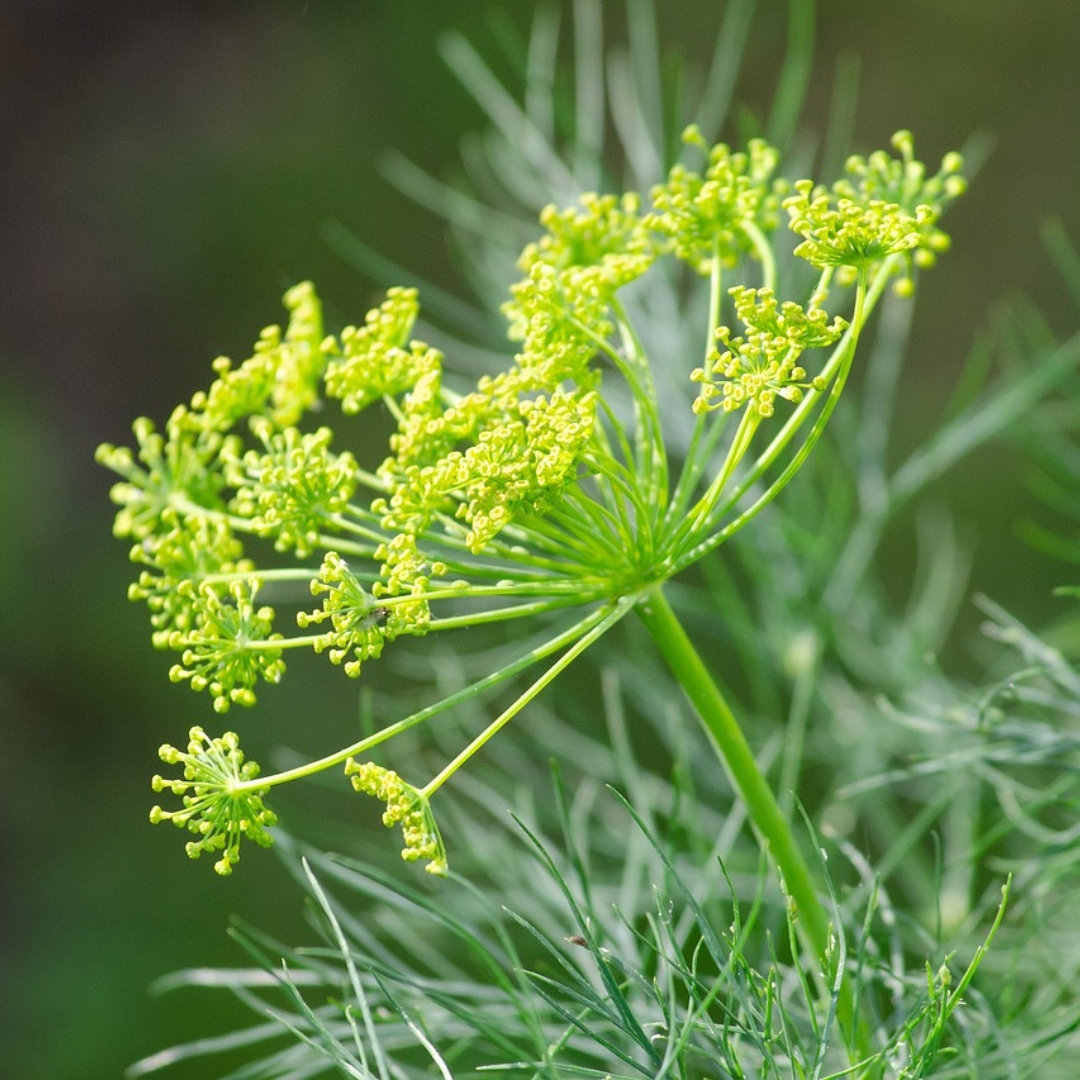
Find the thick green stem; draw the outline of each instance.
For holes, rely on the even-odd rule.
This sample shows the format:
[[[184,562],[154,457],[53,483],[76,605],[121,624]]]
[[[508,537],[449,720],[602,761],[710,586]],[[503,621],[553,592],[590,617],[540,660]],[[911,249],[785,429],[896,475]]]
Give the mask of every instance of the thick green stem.
[[[786,818],[759,767],[751,749],[721,691],[709,673],[658,584],[644,592],[635,609],[663,657],[690,700],[747,809],[751,822],[780,872],[787,895],[795,903],[798,929],[818,958],[824,982],[831,982],[830,969],[836,961],[830,917],[820,898],[812,874]],[[869,1038],[865,1025],[857,1021],[856,1001],[849,982],[842,981],[836,1011],[841,1024],[854,1038],[858,1057],[870,1059]]]
[[[750,819],[781,873],[786,891],[797,906],[799,922],[818,956],[824,961],[830,938],[830,920],[819,898],[812,875],[780,807],[758,765],[751,749],[722,693],[713,680],[659,586],[655,585],[646,592],[635,609],[668,665],[695,708],[748,811]]]

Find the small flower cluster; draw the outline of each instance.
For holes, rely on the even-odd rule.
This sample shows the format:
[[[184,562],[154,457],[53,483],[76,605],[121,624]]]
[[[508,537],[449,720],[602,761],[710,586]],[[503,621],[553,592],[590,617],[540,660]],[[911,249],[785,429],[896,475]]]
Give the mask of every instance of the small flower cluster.
[[[569,378],[584,386],[595,386],[595,379],[588,371],[588,365],[612,330],[609,307],[616,292],[648,271],[656,256],[656,245],[640,213],[639,198],[631,192],[619,198],[586,193],[577,206],[561,210],[549,205],[540,216],[547,233],[537,242],[526,247],[517,265],[527,275],[510,289],[512,298],[502,309],[510,324],[510,338],[523,344],[515,362],[521,378],[541,388],[553,389]]]
[[[314,646],[317,653],[328,649],[331,662],[341,664],[352,654],[354,658],[343,665],[349,677],[358,677],[363,661],[380,656],[388,634],[383,624],[390,610],[380,606],[352,572],[344,559],[334,551],[325,555],[318,577],[312,580],[310,588],[313,595],[324,595],[322,608],[310,613],[299,612],[297,619],[301,628],[330,621],[330,629],[319,636]]]
[[[591,436],[596,408],[596,394],[577,387],[572,390],[555,389],[549,396],[519,397],[502,394],[483,403],[488,414],[474,441],[463,451],[451,450],[429,465],[410,464],[402,471],[392,497],[375,501],[372,508],[383,513],[383,528],[399,530],[399,536],[418,536],[438,513],[450,515],[470,527],[464,541],[471,552],[478,554],[520,513],[540,515],[557,502],[567,484],[575,478],[575,468]],[[393,463],[384,466],[384,474],[393,475]]]
[[[276,823],[276,816],[262,804],[268,789],[253,787],[252,783],[259,774],[258,764],[245,760],[236,735],[230,732],[212,740],[197,726],[190,729],[188,747],[185,752],[167,744],[160,747],[159,756],[168,765],[183,765],[182,779],[168,779],[156,774],[151,782],[154,792],[168,791],[182,797],[183,809],[169,812],[155,805],[149,814],[152,824],[168,821],[195,834],[199,839],[187,842],[186,849],[189,858],[197,859],[204,853],[223,853],[213,867],[218,874],[229,875],[240,858],[239,846],[242,839],[248,839],[263,847],[272,846],[273,838],[267,830]]]
[[[320,303],[309,282],[287,291],[283,302],[291,315],[286,331],[274,326],[263,331],[249,359],[236,366],[225,356],[213,361],[216,377],[210,387],[173,411],[162,433],[145,417],[132,425],[139,451],[103,444],[96,459],[124,478],[110,492],[119,507],[113,533],[136,540],[130,558],[143,568],[128,595],[149,604],[155,646],[183,653],[169,675],[211,692],[216,710],[225,712],[231,704],[254,704],[257,681],[277,682],[284,670],[278,635],[271,633],[273,610],[253,603],[260,584],[238,532],[241,528],[258,536],[274,531],[279,545],[305,548],[317,531],[319,518],[339,507],[354,465],[348,455],[336,460],[327,450],[328,435],[302,437],[292,425],[315,403],[327,358]],[[235,425],[249,417],[264,445],[265,455],[245,454]],[[228,497],[229,486],[238,488],[233,499]]]
[[[791,229],[805,238],[794,253],[817,267],[850,267],[859,271],[894,254],[918,247],[922,241],[922,228],[932,221],[933,214],[929,207],[918,207],[913,217],[896,204],[873,199],[863,203],[816,189],[812,180],[800,180],[795,185],[796,194],[785,200],[784,205],[791,216]]]
[[[787,181],[771,178],[780,160],[780,152],[761,139],[750,140],[746,152],[734,152],[723,142],[710,148],[697,128],[692,126],[683,133],[683,142],[699,147],[708,159],[703,175],[679,163],[671,169],[665,183],[653,187],[651,194],[653,209],[646,219],[647,226],[667,237],[677,257],[702,274],[709,274],[717,258],[723,266],[735,266],[741,254],[758,252],[759,235],[771,233],[778,225],[780,200],[788,189]]]
[[[937,174],[927,177],[925,164],[915,159],[911,132],[899,131],[892,137],[892,145],[902,154],[898,160],[879,150],[866,157],[853,156],[845,163],[847,176],[834,183],[830,192],[806,179],[795,184],[796,193],[784,201],[792,229],[805,239],[794,252],[819,267],[840,267],[855,273],[895,253],[910,252],[907,269],[896,289],[904,296],[912,292],[911,264],[927,270],[935,263],[938,254],[948,249],[949,237],[937,225],[945,206],[966,190],[966,181],[959,173],[963,163],[959,154],[949,153],[943,159]]]
[[[306,557],[319,545],[320,533],[329,519],[345,511],[356,488],[357,461],[350,453],[332,454],[329,450],[333,432],[325,426],[312,433],[301,433],[295,426],[276,431],[267,417],[254,417],[250,424],[253,435],[262,442],[264,453],[251,449],[239,457],[223,456],[226,482],[236,490],[229,506],[231,512],[249,521],[256,535],[273,537],[276,551],[285,551],[292,548],[300,558]]]
[[[422,343],[408,341],[419,310],[416,289],[390,288],[384,303],[368,312],[363,327],[347,327],[340,336],[339,354],[328,363],[325,378],[325,391],[328,397],[340,400],[345,413],[356,413],[385,397],[399,395],[412,388],[421,377],[440,368],[441,358],[438,353]]]
[[[167,639],[168,648],[182,652],[181,661],[170,668],[169,677],[174,683],[187,680],[196,691],[209,689],[216,712],[225,713],[233,703],[248,706],[255,704],[254,688],[259,679],[272,684],[279,682],[285,670],[280,647],[273,644],[283,640],[282,635],[271,632],[274,611],[266,606],[255,608],[253,598],[261,586],[259,578],[232,580],[225,589],[207,582],[197,584],[191,579],[182,580],[177,587],[177,595],[187,603],[194,616],[194,627],[186,632],[174,630]]]
[[[225,440],[196,421],[189,409],[179,405],[172,413],[162,434],[148,418],[138,418],[131,427],[139,450],[135,456],[129,448],[103,444],[96,449],[96,461],[124,478],[110,489],[110,498],[120,507],[114,520],[114,536],[142,541],[168,531],[174,527],[176,516],[189,506],[221,511],[225,508],[221,495],[225,480],[212,468]]]
[[[485,431],[470,450],[472,482],[467,490],[469,499],[464,517],[471,527],[465,543],[477,554],[521,510],[536,517],[544,514],[558,498],[567,477],[571,475],[592,433],[598,396],[593,391],[565,391],[556,389],[550,396],[522,400],[518,419],[493,430]]]
[[[321,303],[311,282],[303,282],[286,292],[283,302],[291,317],[284,334],[277,325],[263,330],[250,358],[235,368],[227,357],[220,357],[212,364],[217,377],[208,391],[193,396],[190,409],[196,422],[217,431],[226,431],[247,417],[265,413],[276,426],[284,427],[294,424],[315,404],[332,345],[324,336]]]
[[[901,156],[895,159],[884,151],[877,151],[866,157],[852,155],[845,164],[846,176],[832,185],[835,195],[861,202],[877,200],[898,205],[907,213],[914,214],[919,206],[927,206],[933,210],[932,220],[925,221],[920,256],[933,261],[933,253],[948,250],[949,238],[937,228],[936,223],[945,207],[967,190],[967,181],[960,173],[964,163],[961,155],[955,152],[946,153],[936,174],[928,176],[925,164],[914,157],[914,142],[910,131],[903,130],[894,134],[890,142]]]
[[[729,413],[752,403],[758,416],[764,418],[773,415],[775,397],[798,403],[807,388],[823,389],[820,377],[809,379],[806,370],[796,362],[804,350],[833,345],[847,326],[838,316],[830,323],[824,310],[813,306],[807,311],[791,300],[779,305],[771,289],[754,289],[738,286],[730,290],[739,317],[748,330],[746,336],[732,338],[729,327],[719,326],[716,335],[725,351],[714,347],[710,352],[706,367],[693,370],[691,380],[702,385],[693,410],[700,412],[721,408]]]
[[[254,573],[254,564],[243,557],[243,546],[223,519],[180,514],[169,507],[160,514],[159,532],[147,535],[130,550],[131,562],[147,567],[128,588],[129,600],[146,602],[150,613],[153,645],[164,650],[197,628],[199,611],[192,601],[187,584],[249,576]]]
[[[541,212],[540,223],[546,231],[539,240],[526,246],[519,262],[520,268],[527,271],[538,261],[561,271],[574,267],[606,267],[610,272],[639,274],[651,264],[654,256],[654,243],[640,215],[640,199],[634,192],[626,193],[619,197],[586,192],[580,198],[578,205],[564,208],[549,205]]]
[[[345,771],[356,791],[373,796],[387,805],[382,820],[388,829],[400,823],[405,844],[401,857],[407,861],[427,860],[426,871],[438,876],[444,876],[449,872],[445,849],[428,801],[420,792],[403,781],[394,771],[378,766],[370,762],[358,763],[350,757],[345,765]]]

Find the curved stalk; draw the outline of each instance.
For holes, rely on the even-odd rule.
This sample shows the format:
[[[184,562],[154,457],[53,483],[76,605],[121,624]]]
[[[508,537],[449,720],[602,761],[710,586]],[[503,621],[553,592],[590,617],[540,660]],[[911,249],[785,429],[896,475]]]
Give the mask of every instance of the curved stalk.
[[[732,781],[742,798],[757,832],[769,850],[783,878],[785,890],[798,906],[800,922],[816,952],[823,958],[830,938],[830,921],[819,898],[813,877],[774,795],[758,766],[752,751],[725,698],[709,673],[659,586],[654,584],[642,597],[635,609],[665,661],[689,698]]]

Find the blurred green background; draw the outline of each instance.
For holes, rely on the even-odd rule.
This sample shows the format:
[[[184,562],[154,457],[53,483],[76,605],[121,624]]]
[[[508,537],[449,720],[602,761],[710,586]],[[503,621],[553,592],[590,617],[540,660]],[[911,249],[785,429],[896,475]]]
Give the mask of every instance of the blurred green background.
[[[332,320],[361,318],[377,286],[333,253],[321,237],[325,223],[338,220],[373,247],[439,284],[460,290],[441,223],[411,205],[379,176],[380,157],[392,147],[441,177],[453,177],[459,139],[483,118],[437,56],[440,35],[456,27],[493,52],[488,11],[525,31],[535,5],[461,0],[246,1],[6,0],[0,16],[0,615],[0,1072],[13,1080],[117,1077],[129,1062],[182,1038],[228,1029],[232,1008],[225,999],[186,991],[157,1001],[147,993],[151,980],[180,966],[245,962],[224,931],[233,912],[286,939],[301,937],[299,897],[272,855],[251,854],[230,881],[183,860],[178,837],[146,826],[156,748],[195,722],[214,723],[207,701],[167,683],[167,659],[150,648],[144,612],[126,602],[127,550],[110,536],[109,477],[91,460],[98,441],[124,442],[136,414],[159,420],[208,381],[210,359],[223,352],[242,360],[261,325],[279,320],[278,297],[295,280],[316,279]],[[955,247],[922,294],[906,400],[911,438],[934,416],[992,304],[1015,289],[1030,293],[1060,332],[1070,333],[1077,319],[1037,239],[1041,218],[1055,214],[1080,239],[1080,84],[1075,65],[1080,5],[1053,0],[1021,4],[1004,0],[822,0],[805,130],[823,126],[840,56],[859,57],[858,150],[884,145],[892,130],[908,126],[928,161],[977,134],[992,137],[992,152],[969,194],[948,217]],[[984,453],[935,494],[955,509],[978,544],[973,583],[1034,623],[1047,616],[1049,589],[1071,573],[1043,562],[1027,565],[1013,525],[1032,510],[1023,466],[1003,450]],[[297,663],[285,687],[265,695],[258,714],[235,718],[263,742],[319,750],[356,725],[356,687],[320,666]],[[787,4],[761,0],[738,95],[751,110],[766,111],[784,50]],[[658,0],[660,34],[673,49],[700,60],[711,45],[724,5],[713,0]],[[619,39],[622,2],[604,3],[610,38]]]

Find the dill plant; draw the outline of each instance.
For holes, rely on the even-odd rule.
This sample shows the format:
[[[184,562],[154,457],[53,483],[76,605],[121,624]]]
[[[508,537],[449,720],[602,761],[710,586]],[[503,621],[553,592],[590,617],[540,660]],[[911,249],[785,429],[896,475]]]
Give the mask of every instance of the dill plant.
[[[963,190],[958,154],[928,174],[905,131],[892,140],[900,156],[855,157],[832,190],[774,178],[780,152],[756,139],[745,153],[705,144],[694,128],[684,136],[703,160],[699,170],[677,164],[649,197],[584,195],[576,207],[543,212],[544,235],[520,257],[523,274],[504,309],[519,350],[510,366],[462,396],[443,386],[443,356],[410,334],[419,309],[415,290],[397,289],[357,327],[327,335],[314,286],[302,283],[285,296],[290,323],[263,331],[251,358],[238,365],[219,358],[210,388],[174,411],[162,433],[146,418],[135,422],[136,450],[103,445],[98,459],[124,478],[113,489],[117,535],[135,541],[131,558],[143,567],[130,595],[149,604],[156,643],[180,655],[169,676],[210,694],[217,712],[255,704],[257,687],[281,679],[288,649],[313,647],[354,678],[395,639],[508,620],[586,611],[546,643],[464,691],[458,701],[558,655],[517,700],[427,784],[412,785],[357,756],[457,702],[446,699],[330,756],[282,774],[260,777],[231,732],[214,739],[193,727],[187,748],[162,747],[162,761],[182,768],[182,779],[154,778],[154,789],[183,797],[183,809],[152,812],[195,833],[187,853],[221,852],[214,869],[227,875],[239,860],[243,836],[266,845],[274,818],[263,802],[272,787],[342,763],[356,788],[387,801],[387,824],[405,821],[406,855],[442,874],[447,860],[430,808],[434,792],[571,661],[632,610],[642,618],[715,742],[823,951],[828,931],[806,868],[729,708],[664,596],[663,584],[745,527],[790,482],[820,437],[843,389],[866,321],[890,281],[909,291],[913,262],[928,265],[948,241],[936,223],[945,205]],[[618,293],[671,257],[710,279],[710,317],[702,332],[701,364],[686,373],[700,387],[690,448],[679,469],[669,459],[651,365]],[[337,400],[346,414],[382,403],[398,420],[387,458],[370,470],[332,449],[329,426],[307,433],[298,425],[321,400]],[[808,297],[777,301],[773,253],[783,209],[801,241],[794,250],[819,272]],[[303,581],[320,604],[295,618],[303,634],[284,635],[258,594],[268,583]],[[246,536],[270,540],[276,552],[302,560],[322,551],[320,566],[256,565],[244,552]],[[749,273],[746,263],[758,264],[762,284],[729,289],[741,334],[720,323],[725,273]],[[838,271],[855,286],[850,321],[824,309]],[[620,379],[633,407],[623,416],[604,394],[609,379]]]
[[[332,768],[385,805],[384,824],[403,828],[404,857],[443,877],[451,862],[432,808],[438,792],[482,747],[524,708],[543,709],[544,689],[631,613],[691,703],[784,890],[789,946],[748,962],[759,906],[745,922],[734,885],[727,896],[677,866],[641,813],[630,844],[667,884],[648,934],[620,935],[639,960],[620,960],[603,943],[604,916],[540,837],[525,831],[547,883],[539,911],[517,920],[565,974],[531,977],[509,937],[486,938],[399,883],[310,851],[302,873],[330,935],[325,964],[270,943],[306,977],[284,976],[298,1046],[263,1062],[261,1075],[311,1075],[330,1062],[350,1076],[385,1075],[407,1046],[444,1075],[452,1072],[418,1016],[450,1039],[543,1076],[614,1074],[604,1057],[560,1058],[576,1031],[590,1036],[638,1075],[888,1075],[928,1076],[986,946],[955,976],[947,963],[912,974],[882,960],[870,933],[850,938],[823,868],[804,857],[787,783],[779,802],[688,625],[667,597],[702,559],[711,604],[738,604],[708,556],[756,518],[804,470],[810,476],[872,315],[884,303],[909,306],[917,279],[949,245],[938,219],[965,185],[956,153],[931,170],[916,158],[911,134],[898,132],[889,150],[851,159],[832,186],[783,176],[781,150],[758,138],[742,149],[708,141],[695,125],[684,131],[685,156],[644,194],[591,194],[545,209],[503,308],[516,352],[509,366],[456,391],[443,353],[414,336],[421,296],[397,286],[359,324],[328,334],[314,287],[305,282],[286,293],[287,326],[263,331],[248,361],[215,360],[215,380],[157,430],[148,419],[135,422],[136,449],[102,446],[98,460],[118,473],[116,529],[141,569],[130,595],[148,603],[155,645],[178,654],[169,676],[209,695],[218,714],[246,706],[284,675],[288,649],[313,648],[354,679],[398,640],[526,619],[535,636],[465,686],[320,759],[264,776],[230,731],[214,737],[193,726],[185,747],[161,747],[174,775],[154,777],[153,788],[181,800],[150,815],[189,831],[188,855],[210,854],[224,876],[240,862],[242,842],[273,843],[272,789]],[[481,968],[514,970],[505,1016],[484,992],[471,999],[466,971],[436,978],[409,948],[357,970],[355,956],[386,951],[328,898],[325,880],[364,895],[376,880],[462,941]],[[532,671],[530,682],[430,778],[404,777],[370,757],[378,747]],[[635,315],[655,278],[665,290],[705,286],[693,357],[640,331]],[[850,537],[820,565],[827,604],[855,586],[890,511],[887,507],[840,524]],[[334,400],[345,414],[384,409],[395,425],[386,458],[366,465],[336,449],[323,406]],[[567,903],[600,976],[600,992],[563,960],[553,909]],[[764,544],[789,543],[818,526],[809,497],[801,518],[781,509]],[[307,1007],[301,985],[348,985],[355,1001],[345,1012]],[[265,599],[297,585],[312,595],[289,632]],[[861,878],[868,923],[893,907],[874,875],[846,848]],[[708,853],[720,823],[696,805],[686,829]],[[992,432],[954,425],[944,455],[956,459]],[[492,844],[490,828],[453,814],[463,850]],[[786,674],[797,678],[815,666],[816,642],[785,657]],[[563,806],[563,844],[572,852],[586,827]],[[1010,402],[1000,426],[1046,389],[1038,383]],[[641,1002],[664,1017],[654,1038],[636,1018]],[[1004,907],[982,899],[976,913],[998,931]],[[378,1019],[366,999],[377,987],[396,1014]],[[902,774],[885,772],[850,794],[895,783]],[[651,783],[624,759],[632,791]],[[666,390],[681,380],[697,389],[693,399]],[[795,756],[785,756],[782,779],[794,781]],[[691,961],[680,954],[688,935],[698,943]],[[599,1017],[625,1039],[624,1049],[596,1021]],[[792,255],[810,269],[793,275]]]

